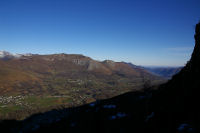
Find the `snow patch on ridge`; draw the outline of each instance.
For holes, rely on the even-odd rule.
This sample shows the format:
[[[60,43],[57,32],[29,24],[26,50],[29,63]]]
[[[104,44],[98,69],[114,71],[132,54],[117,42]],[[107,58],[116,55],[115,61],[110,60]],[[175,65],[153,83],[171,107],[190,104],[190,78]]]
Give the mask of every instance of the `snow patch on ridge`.
[[[5,51],[0,51],[0,58],[8,58],[6,59],[13,58],[19,58],[23,56],[31,56],[33,55],[29,53],[27,54],[15,54]]]

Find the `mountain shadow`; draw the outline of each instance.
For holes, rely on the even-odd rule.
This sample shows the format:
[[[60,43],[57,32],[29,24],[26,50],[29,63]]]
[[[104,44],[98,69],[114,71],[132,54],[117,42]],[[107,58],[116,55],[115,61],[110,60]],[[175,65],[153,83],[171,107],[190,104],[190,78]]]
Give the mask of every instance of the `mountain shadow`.
[[[131,92],[110,99],[98,101],[80,107],[55,110],[34,115],[22,121],[3,121],[1,124],[1,131],[14,132],[68,132],[77,133],[84,132],[95,133],[93,132],[102,133],[108,133],[112,132],[119,133],[147,133],[151,132],[156,133],[196,133],[200,132],[200,111],[198,107],[200,99],[199,97],[200,79],[200,23],[197,23],[195,31],[195,47],[190,60],[184,68],[169,81],[163,85],[159,86],[157,90],[151,90],[151,88],[147,88],[142,92]]]

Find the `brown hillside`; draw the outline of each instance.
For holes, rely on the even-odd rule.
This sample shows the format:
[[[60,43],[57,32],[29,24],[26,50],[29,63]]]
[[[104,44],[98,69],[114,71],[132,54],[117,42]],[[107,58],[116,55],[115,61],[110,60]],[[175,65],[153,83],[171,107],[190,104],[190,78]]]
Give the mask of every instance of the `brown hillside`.
[[[163,80],[159,77],[155,76],[146,71],[142,69],[135,69],[131,67],[127,64],[122,62],[113,62],[111,63],[106,61],[102,62],[96,61],[82,55],[68,54],[55,54],[51,55],[40,55],[24,56],[20,58],[13,58],[6,60],[0,60],[0,87],[2,95],[7,95],[15,93],[24,95],[25,94],[35,94],[39,95],[48,94],[53,95],[57,94],[59,95],[69,91],[73,87],[89,89],[91,88],[95,89],[106,90],[112,88],[118,90],[116,94],[114,93],[111,95],[115,95],[121,92],[125,92],[131,90],[142,88],[144,80],[142,79],[145,78],[151,80],[153,84]]]

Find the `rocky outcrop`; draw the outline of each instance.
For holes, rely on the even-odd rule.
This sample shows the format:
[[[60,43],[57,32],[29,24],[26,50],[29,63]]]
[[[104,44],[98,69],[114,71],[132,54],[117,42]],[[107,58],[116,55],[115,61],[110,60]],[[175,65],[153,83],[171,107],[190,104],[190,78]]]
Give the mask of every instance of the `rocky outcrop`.
[[[196,26],[195,34],[194,39],[195,37],[195,46],[190,60],[182,70],[171,79],[168,83],[161,85],[157,91],[153,92],[153,95],[151,101],[151,111],[156,113],[155,114],[153,124],[151,128],[159,127],[166,128],[170,126],[171,130],[176,127],[177,132],[190,132],[188,128],[185,126],[181,128],[181,125],[191,125],[188,127],[191,127],[191,132],[198,132],[200,131],[199,126],[199,122],[200,110],[198,106],[199,105],[200,97],[199,98],[200,90],[200,24],[199,22]],[[166,125],[161,125],[162,121]]]
[[[166,84],[161,87],[166,88],[173,88],[168,90],[168,91],[172,91],[178,93],[180,93],[185,92],[184,96],[188,96],[190,95],[192,99],[192,95],[195,95],[198,91],[199,93],[200,81],[200,23],[196,25],[195,34],[194,36],[195,40],[195,45],[194,50],[192,54],[191,58],[183,69],[169,81],[170,82]]]

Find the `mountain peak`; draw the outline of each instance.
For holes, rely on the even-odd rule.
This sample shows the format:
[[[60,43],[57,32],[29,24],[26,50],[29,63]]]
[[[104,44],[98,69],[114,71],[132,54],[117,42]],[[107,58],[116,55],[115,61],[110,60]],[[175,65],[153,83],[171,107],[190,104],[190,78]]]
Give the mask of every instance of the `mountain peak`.
[[[34,55],[30,53],[22,54],[15,54],[5,51],[0,51],[0,59],[4,59],[5,60],[9,59],[18,58],[25,56],[30,56]]]
[[[0,51],[0,57],[9,56],[7,55],[12,55],[12,54],[6,51]]]
[[[200,68],[200,62],[199,64],[200,56],[200,21],[197,25],[196,23],[195,36],[194,34],[195,42],[195,47],[193,52],[192,55],[190,62],[187,64],[192,67],[190,68],[193,69]]]
[[[9,59],[19,57],[21,56],[17,54],[13,54],[6,51],[0,51],[0,59]]]

